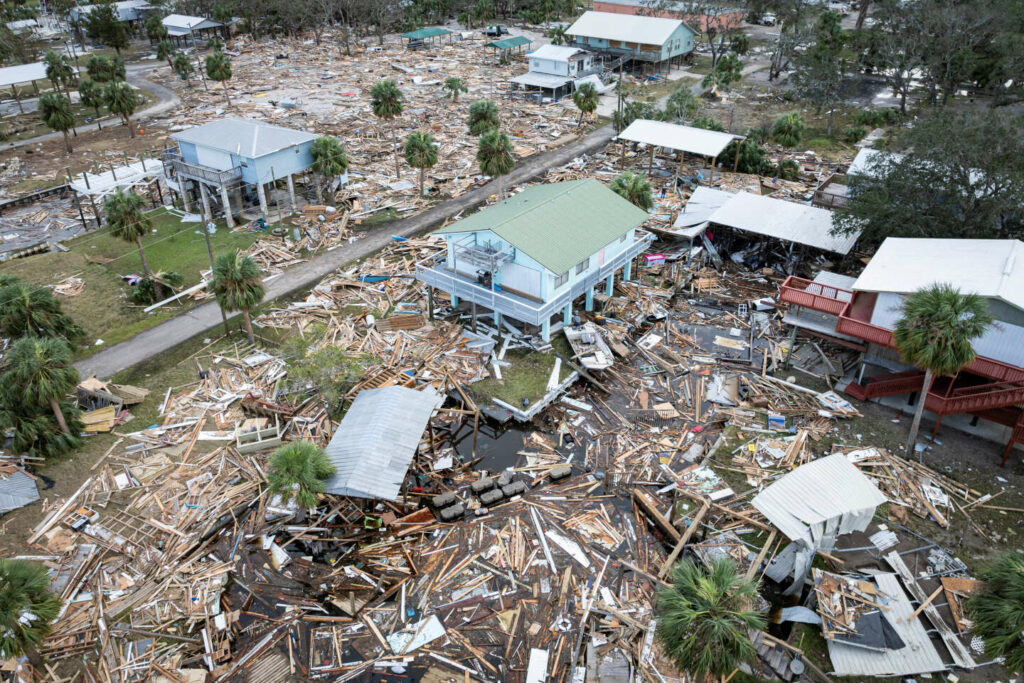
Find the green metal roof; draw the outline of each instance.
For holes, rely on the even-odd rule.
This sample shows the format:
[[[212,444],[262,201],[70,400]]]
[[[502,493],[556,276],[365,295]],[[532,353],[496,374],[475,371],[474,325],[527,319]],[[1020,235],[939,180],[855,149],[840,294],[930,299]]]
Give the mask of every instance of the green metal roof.
[[[437,231],[440,235],[490,230],[554,273],[563,273],[644,222],[649,215],[594,179],[574,181],[533,186],[512,197]]]
[[[513,48],[532,43],[532,40],[524,36],[515,36],[492,42],[485,44],[485,47],[489,47],[504,50]]]
[[[429,27],[410,32],[401,34],[402,38],[413,39],[423,39],[450,34],[450,30],[437,27]]]

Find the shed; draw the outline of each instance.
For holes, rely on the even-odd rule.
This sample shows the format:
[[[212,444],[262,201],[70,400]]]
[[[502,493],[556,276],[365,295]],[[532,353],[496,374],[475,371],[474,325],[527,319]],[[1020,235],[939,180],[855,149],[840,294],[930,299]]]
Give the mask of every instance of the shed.
[[[46,66],[44,62],[33,62],[35,63],[23,64],[0,68],[0,87],[7,87],[46,79]],[[78,71],[77,67],[72,66],[73,70]]]
[[[326,483],[326,492],[338,495],[394,501],[398,498],[402,483],[419,445],[424,430],[435,409],[443,403],[444,398],[430,387],[418,390],[396,385],[362,391],[356,397],[327,447],[326,452],[337,471]]]
[[[194,41],[195,34],[208,30],[222,28],[224,24],[207,18],[176,14],[172,14],[163,18],[161,22],[168,32],[169,36],[176,39],[191,35]]]
[[[39,499],[39,495],[35,480],[18,467],[10,466],[4,466],[0,472],[0,515],[25,506]]]
[[[859,236],[859,231],[848,235],[832,234],[833,215],[831,211],[807,205],[744,192],[739,192],[708,218],[711,223],[738,230],[825,250],[844,255],[849,253]]]
[[[485,46],[500,52],[504,56],[513,49],[518,49],[520,52],[524,46],[532,45],[533,41],[529,38],[524,36],[512,36],[507,38],[486,43]]]
[[[436,27],[427,27],[421,29],[401,34],[402,37],[408,40],[411,45],[415,41],[423,41],[441,36],[448,35],[451,41],[452,30]]]
[[[616,139],[647,144],[650,148],[652,162],[655,147],[661,147],[681,151],[680,166],[686,153],[696,154],[712,160],[711,175],[713,179],[715,161],[733,140],[744,140],[745,136],[651,120],[639,119],[634,121],[618,135]],[[738,163],[740,147],[737,145],[733,166],[734,173]]]
[[[793,563],[794,584],[785,592],[789,594],[800,590],[817,550],[831,552],[839,535],[867,529],[877,507],[888,500],[867,477],[841,453],[821,458],[796,468],[766,488],[752,500],[752,505],[795,544],[793,551],[780,553]]]

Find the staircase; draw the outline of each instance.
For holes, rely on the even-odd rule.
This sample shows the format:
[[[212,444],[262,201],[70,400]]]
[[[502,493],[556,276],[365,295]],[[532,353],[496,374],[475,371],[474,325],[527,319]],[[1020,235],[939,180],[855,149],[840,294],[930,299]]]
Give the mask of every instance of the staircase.
[[[860,400],[866,400],[886,396],[903,394],[921,390],[923,384],[924,372],[919,370],[911,370],[902,372],[880,375],[868,378],[864,385],[852,382],[843,390],[848,394]]]
[[[1013,382],[996,382],[987,384],[959,388],[948,392],[937,391],[934,382],[924,405],[928,410],[937,414],[971,413],[1024,404],[1024,384]]]

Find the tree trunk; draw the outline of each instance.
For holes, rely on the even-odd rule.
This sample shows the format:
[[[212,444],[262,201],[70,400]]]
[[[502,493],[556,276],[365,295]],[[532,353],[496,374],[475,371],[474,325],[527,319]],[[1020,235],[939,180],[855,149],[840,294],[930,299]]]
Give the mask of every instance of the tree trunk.
[[[232,106],[228,92],[227,80],[223,80],[225,81],[222,81],[224,87],[225,95],[229,109]]]
[[[933,377],[932,373],[930,369],[926,369],[922,389],[916,406],[913,420],[907,442],[905,456],[908,460],[912,458],[914,454],[914,449],[925,405],[926,399]],[[923,452],[919,459],[923,462]]]
[[[43,659],[36,649],[26,642],[23,646],[24,653],[34,668],[41,674],[45,671],[44,661]]]
[[[392,124],[392,141],[395,164],[396,174],[396,183],[400,178],[400,172],[399,161],[398,146],[396,132]]]
[[[67,425],[65,418],[59,405],[55,399],[51,399],[49,403],[60,428],[66,435],[72,435]]]
[[[242,313],[246,330],[250,343],[255,344],[255,338],[253,330],[249,313],[247,310],[243,310]]]
[[[419,168],[419,180],[420,196],[422,197],[424,193],[424,168]]]
[[[129,129],[130,134],[130,138],[134,138],[135,134],[134,127],[131,120],[130,115],[126,114],[124,116],[125,124]]]
[[[860,6],[857,20],[856,21],[855,30],[860,31],[863,27],[864,23],[872,0],[860,0]]]
[[[67,130],[63,130],[63,134],[66,150],[66,152],[70,155],[73,151],[71,146],[70,141]]]
[[[225,336],[227,336],[230,332],[228,320],[226,313],[222,307],[220,310],[221,313]]]
[[[829,113],[827,127],[827,137],[830,138],[832,137],[833,126],[834,112],[834,108],[829,110]]]
[[[150,273],[147,261],[145,256],[141,238],[141,236],[136,238],[137,247],[139,251],[140,259],[145,278],[151,279]]]
[[[316,191],[318,204],[324,205],[323,196],[323,181],[320,174],[318,173],[314,175],[315,181]]]

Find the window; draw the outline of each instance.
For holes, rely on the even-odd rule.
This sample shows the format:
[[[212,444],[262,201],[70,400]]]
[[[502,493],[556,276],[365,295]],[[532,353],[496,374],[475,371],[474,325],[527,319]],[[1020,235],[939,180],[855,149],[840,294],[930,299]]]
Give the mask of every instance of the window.
[[[626,241],[629,235],[629,233],[626,233],[622,235],[619,241],[622,242]]]
[[[567,271],[559,275],[556,275],[554,281],[554,288],[556,289],[564,285],[568,282],[569,276],[569,272]]]
[[[589,257],[577,264],[575,271],[577,275],[583,273],[589,266],[590,259]]]

